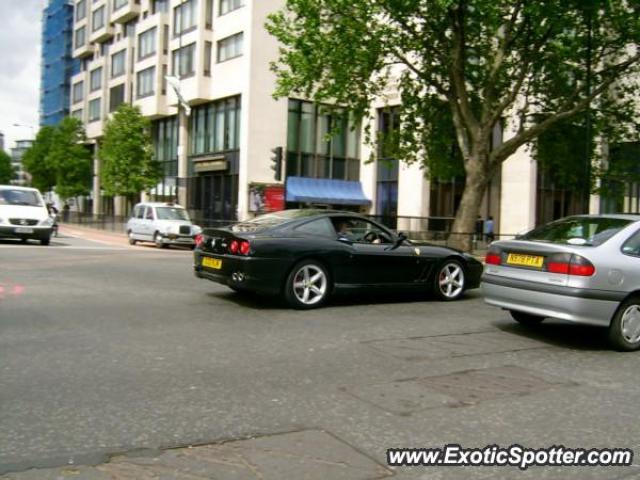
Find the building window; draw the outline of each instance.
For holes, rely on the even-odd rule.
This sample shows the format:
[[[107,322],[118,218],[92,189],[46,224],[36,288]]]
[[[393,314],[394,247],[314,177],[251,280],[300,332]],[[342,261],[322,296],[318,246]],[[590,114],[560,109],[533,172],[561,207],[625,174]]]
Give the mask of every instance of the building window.
[[[398,135],[400,124],[400,107],[378,109],[377,183],[376,188],[376,214],[382,216],[382,222],[395,229],[396,223],[398,196],[398,182],[399,162],[394,156],[399,139]]]
[[[152,14],[154,14],[158,12],[168,12],[169,8],[169,0],[153,0],[152,3]]]
[[[100,120],[101,110],[101,100],[102,99],[99,98],[92,100],[89,103],[89,122],[93,122],[99,120]]]
[[[196,28],[197,22],[197,0],[188,0],[174,8],[174,35],[180,35]]]
[[[137,23],[137,19],[134,19],[124,24],[123,33],[123,34],[125,38],[131,37],[135,35],[135,27]]]
[[[122,50],[112,55],[111,60],[111,78],[114,78],[124,74],[125,70],[126,50]]]
[[[220,10],[219,15],[223,15],[230,12],[240,8],[245,5],[245,0],[220,0]]]
[[[92,14],[92,33],[104,27],[104,23],[105,19],[104,20],[105,7],[103,6],[95,10]]]
[[[177,176],[177,157],[178,135],[178,125],[177,116],[173,116],[153,122],[151,132],[155,160],[161,163],[165,176],[173,177]]]
[[[71,116],[78,119],[82,121],[83,113],[83,109],[77,109],[72,111]]]
[[[211,76],[212,52],[212,42],[208,41],[205,41],[204,56],[204,76]]]
[[[217,61],[222,62],[242,55],[243,37],[243,33],[241,32],[239,33],[218,41],[218,48]]]
[[[124,83],[119,85],[115,86],[110,89],[109,98],[109,112],[113,112],[124,102],[125,96],[125,87]]]
[[[99,67],[91,71],[90,76],[90,91],[92,92],[97,90],[101,88],[102,84],[102,67]]]
[[[213,0],[205,0],[205,28],[210,29],[212,29],[213,17]]]
[[[163,53],[166,54],[168,53],[169,45],[169,27],[170,26],[166,25],[164,27],[162,43],[163,43]]]
[[[86,39],[85,31],[85,27],[83,26],[75,31],[75,38],[74,42],[75,46],[76,49],[81,47],[85,45]]]
[[[148,57],[153,55],[156,51],[156,34],[158,28],[154,27],[148,30],[147,30],[139,35],[138,58],[140,60]]]
[[[76,21],[79,21],[85,18],[86,18],[86,0],[80,0],[76,5],[76,16],[75,14]]]
[[[287,175],[320,178],[355,180],[359,180],[360,159],[359,161],[360,122],[347,112],[339,109],[330,110],[326,107],[299,100],[289,100],[287,143]]]
[[[126,6],[129,2],[129,0],[114,0],[114,5],[113,10],[115,11]]]
[[[195,48],[195,42],[180,49],[173,51],[172,60],[172,74],[181,78],[192,76],[195,72],[195,64],[194,60]]]
[[[72,96],[73,103],[75,103],[79,102],[83,100],[84,92],[84,83],[85,82],[81,81],[73,85],[73,89]]]
[[[140,98],[152,95],[154,94],[155,76],[155,66],[141,71],[137,73],[137,97]]]
[[[191,138],[190,155],[199,155],[211,153],[239,150],[240,122],[241,103],[239,97],[233,97],[228,99],[213,102],[209,104],[200,106],[194,108],[190,118]]]

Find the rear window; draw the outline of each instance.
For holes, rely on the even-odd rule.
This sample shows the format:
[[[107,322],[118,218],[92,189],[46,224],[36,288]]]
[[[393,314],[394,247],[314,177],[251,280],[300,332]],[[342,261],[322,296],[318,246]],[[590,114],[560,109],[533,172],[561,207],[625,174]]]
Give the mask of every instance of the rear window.
[[[561,244],[592,246],[599,246],[605,242],[629,224],[631,220],[616,218],[569,217],[539,227],[518,238],[519,239]]]
[[[0,189],[0,205],[17,205],[38,207],[43,206],[40,196],[37,191],[16,189]]]

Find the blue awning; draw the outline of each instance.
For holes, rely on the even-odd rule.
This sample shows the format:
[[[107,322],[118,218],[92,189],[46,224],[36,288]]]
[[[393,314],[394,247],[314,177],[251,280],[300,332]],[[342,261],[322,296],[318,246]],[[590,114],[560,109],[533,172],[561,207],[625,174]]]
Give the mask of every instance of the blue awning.
[[[353,181],[299,177],[288,177],[286,183],[286,202],[316,203],[342,205],[370,205],[371,201],[365,197],[362,187],[359,181]]]

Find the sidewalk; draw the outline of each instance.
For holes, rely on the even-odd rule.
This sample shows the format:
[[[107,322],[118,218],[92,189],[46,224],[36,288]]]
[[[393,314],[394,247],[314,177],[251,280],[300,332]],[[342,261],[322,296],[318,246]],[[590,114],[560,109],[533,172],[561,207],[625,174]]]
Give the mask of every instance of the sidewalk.
[[[73,224],[59,224],[59,234],[62,235],[87,239],[92,241],[114,245],[129,245],[127,237],[124,232],[120,233],[116,232],[102,230]]]

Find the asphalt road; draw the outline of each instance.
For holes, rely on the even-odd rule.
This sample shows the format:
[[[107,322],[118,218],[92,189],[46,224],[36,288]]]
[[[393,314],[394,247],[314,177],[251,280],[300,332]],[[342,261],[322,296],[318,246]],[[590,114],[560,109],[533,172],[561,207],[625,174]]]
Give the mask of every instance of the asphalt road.
[[[55,239],[49,247],[0,240],[0,474],[38,467],[100,463],[116,453],[211,443],[309,430],[326,432],[384,466],[389,447],[439,447],[454,442],[466,447],[519,444],[537,448],[561,444],[570,447],[628,447],[640,452],[639,353],[622,354],[608,350],[604,330],[547,322],[532,331],[514,323],[506,313],[485,305],[476,291],[459,303],[443,303],[421,296],[365,296],[338,299],[322,309],[305,312],[287,310],[276,299],[246,296],[192,276],[191,251],[104,243],[69,237]],[[394,478],[444,479],[481,478],[640,478],[640,468],[632,467],[535,467],[523,472],[513,467],[402,467],[394,469]]]

